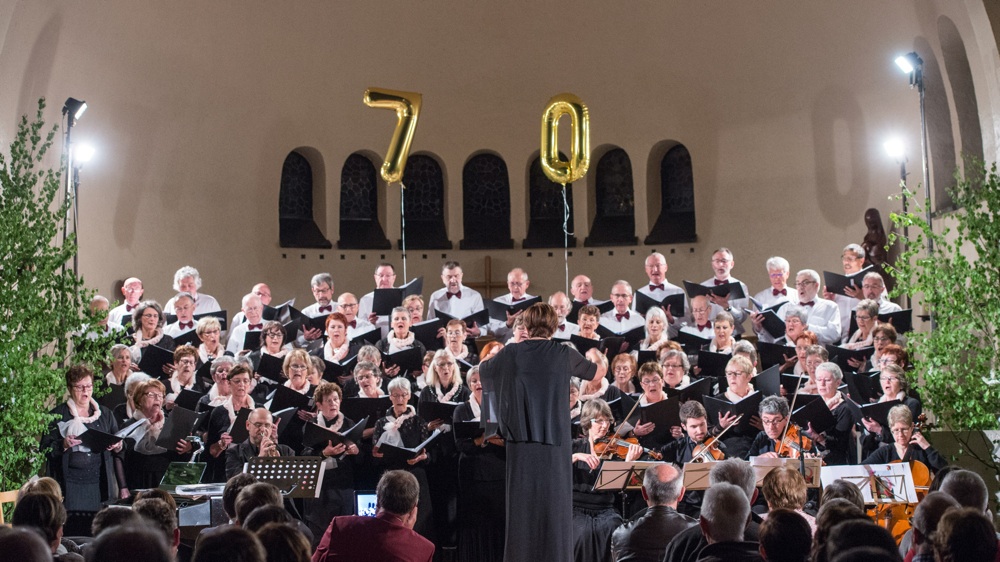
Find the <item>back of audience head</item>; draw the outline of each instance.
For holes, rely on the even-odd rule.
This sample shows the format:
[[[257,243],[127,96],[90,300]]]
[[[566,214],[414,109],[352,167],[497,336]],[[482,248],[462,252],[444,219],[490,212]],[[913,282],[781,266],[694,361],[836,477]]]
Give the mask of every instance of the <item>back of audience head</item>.
[[[988,506],[988,491],[985,482],[979,474],[966,469],[958,469],[950,472],[943,480],[940,490],[954,498],[960,506],[979,509],[981,513],[985,512]]]
[[[129,507],[123,506],[112,505],[103,508],[95,515],[91,525],[91,534],[95,537],[99,536],[103,531],[123,525],[139,522],[139,515]]]
[[[767,517],[760,527],[759,539],[761,556],[768,562],[802,562],[809,557],[812,541],[812,533],[811,528],[803,516],[790,509],[778,508],[769,511]]]
[[[169,492],[156,488],[139,491],[133,498],[133,504],[138,501],[145,499],[159,499],[165,502],[170,508],[176,512],[177,508],[176,500],[174,498]]]
[[[34,476],[18,490],[17,501],[20,501],[27,493],[48,493],[52,495],[59,501],[63,501],[62,491],[58,481],[50,477],[40,477]]]
[[[418,480],[410,473],[402,470],[393,470],[385,473],[378,482],[376,492],[377,510],[402,517],[404,526],[412,528],[416,520],[416,510],[420,492]]]
[[[41,492],[33,492],[25,495],[16,505],[12,516],[11,523],[14,527],[24,527],[35,528],[43,534],[43,538],[48,542],[53,552],[57,548],[62,537],[63,526],[67,519],[67,513],[62,503],[50,494]]]
[[[732,458],[715,463],[709,474],[709,482],[712,487],[718,483],[726,483],[738,486],[744,491],[748,500],[752,502],[756,494],[756,474],[749,462],[736,458]]]
[[[821,507],[833,499],[844,499],[856,505],[860,510],[864,510],[865,505],[863,496],[858,486],[852,482],[842,479],[838,479],[823,487],[820,502]]]
[[[750,505],[745,490],[732,484],[721,482],[712,484],[705,493],[699,522],[702,532],[708,543],[729,542],[742,542],[750,514]]]
[[[171,548],[161,530],[150,527],[145,527],[140,524],[127,524],[106,529],[86,548],[86,558],[88,562],[171,562],[174,558]]]
[[[311,558],[311,546],[305,536],[297,529],[287,524],[272,522],[265,525],[255,532],[266,552],[266,562],[309,562]]]
[[[787,466],[781,466],[772,470],[764,477],[761,489],[769,510],[781,508],[795,510],[802,510],[807,500],[807,487],[804,479],[797,469]]]
[[[989,518],[984,515],[983,510],[972,507],[947,510],[939,521],[934,537],[934,549],[936,560],[940,562],[992,562],[996,559],[998,546],[995,528]]]
[[[911,524],[913,531],[913,544],[919,551],[932,546],[931,540],[938,526],[940,520],[947,510],[960,507],[955,499],[942,492],[929,492],[926,497],[918,504],[913,513]]]
[[[833,498],[824,502],[816,515],[816,530],[814,535],[813,562],[827,562],[826,547],[828,538],[832,528],[840,522],[853,520],[870,521],[863,509],[858,507],[849,500],[841,498]]]
[[[860,546],[850,548],[845,551],[835,554],[829,562],[898,562],[902,559],[898,553],[889,552],[882,548],[870,546]]]
[[[266,562],[266,553],[262,545],[255,535],[241,528],[235,527],[228,527],[204,536],[199,542],[193,555],[192,562]]]
[[[38,533],[28,529],[14,529],[0,526],[0,550],[8,559],[20,562],[52,562],[52,550]]]
[[[134,501],[132,508],[141,518],[153,524],[159,529],[170,546],[175,552],[180,542],[180,532],[175,508],[171,508],[168,503],[158,498],[147,498]]]
[[[645,471],[642,486],[642,493],[649,506],[675,505],[681,498],[684,492],[683,481],[683,470],[672,463],[655,465]]]
[[[280,492],[277,487],[271,484],[263,482],[256,482],[245,487],[238,495],[235,504],[236,518],[236,522],[241,525],[254,509],[269,505],[282,507],[283,501]]]
[[[293,520],[290,514],[281,506],[270,505],[266,505],[257,508],[252,511],[241,524],[242,528],[254,533],[269,523],[291,523]]]
[[[876,524],[868,518],[840,522],[833,526],[826,541],[827,560],[831,554],[840,554],[859,547],[871,547],[882,550],[891,556],[893,560],[901,560],[896,542],[888,530]]]
[[[242,490],[251,484],[258,482],[258,480],[255,476],[245,473],[239,473],[228,479],[224,487],[222,499],[223,509],[230,520],[236,520],[236,510],[235,506],[237,497]]]

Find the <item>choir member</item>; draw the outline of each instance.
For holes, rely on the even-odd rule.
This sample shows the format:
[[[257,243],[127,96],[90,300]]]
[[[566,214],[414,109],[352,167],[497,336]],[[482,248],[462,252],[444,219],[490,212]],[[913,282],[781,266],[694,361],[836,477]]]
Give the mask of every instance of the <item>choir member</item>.
[[[790,269],[789,261],[781,257],[775,256],[769,258],[765,265],[769,278],[770,286],[754,295],[754,299],[766,308],[771,307],[783,302],[797,303],[797,293],[787,285]],[[755,318],[754,327],[756,332],[761,332]]]
[[[171,410],[178,395],[184,390],[189,390],[203,394],[206,390],[203,383],[195,376],[198,354],[197,350],[192,346],[184,345],[175,349],[173,355],[175,368],[174,372],[166,383],[167,389],[164,406],[167,410]]]
[[[445,347],[456,360],[461,360],[469,364],[474,365],[479,362],[479,358],[474,349],[475,344],[467,340],[467,330],[464,322],[454,318],[445,325]]]
[[[671,349],[664,352],[660,362],[664,375],[664,382],[665,386],[673,389],[686,386],[691,383],[689,374],[690,364],[688,357],[683,351]]]
[[[621,334],[638,327],[644,326],[645,322],[641,315],[630,310],[633,299],[633,291],[631,286],[627,281],[619,280],[613,284],[610,295],[614,308],[600,316],[600,324],[615,334]]]
[[[232,438],[230,433],[240,411],[244,409],[253,410],[256,406],[254,399],[250,395],[252,380],[249,368],[244,365],[236,365],[226,374],[230,393],[226,400],[212,410],[208,423],[208,429],[205,441],[208,447],[208,454],[202,457],[208,464],[204,481],[209,482],[220,482],[226,479],[225,453],[232,445]]]
[[[40,447],[45,452],[48,462],[48,475],[58,481],[62,489],[66,509],[72,511],[99,511],[103,501],[116,499],[115,489],[119,490],[118,497],[128,497],[128,491],[122,463],[122,445],[120,441],[105,451],[92,451],[79,440],[80,435],[90,428],[113,434],[118,431],[118,425],[109,409],[101,406],[92,398],[94,375],[87,367],[77,365],[69,368],[65,376],[68,399],[49,412],[55,417],[49,424],[48,432],[42,436]]]
[[[302,349],[294,349],[286,355],[283,362],[283,373],[287,379],[283,386],[296,392],[311,397],[314,393],[316,387],[308,382],[308,374],[310,367],[310,361],[308,353]],[[302,450],[301,436],[304,423],[315,419],[316,415],[313,406],[307,408],[299,409],[296,416],[292,417],[284,431],[285,436],[283,439],[288,447],[297,452]]]
[[[840,367],[834,363],[827,362],[819,365],[816,369],[816,379],[817,391],[836,419],[836,425],[820,434],[813,431],[810,423],[808,428],[810,435],[822,450],[828,451],[824,461],[829,465],[855,464],[850,452],[852,442],[851,431],[854,424],[854,417],[843,395],[838,389],[843,377]]]
[[[311,291],[316,302],[302,309],[302,314],[311,318],[321,317],[337,310],[337,304],[333,301],[334,293],[334,282],[330,273],[320,273],[313,276],[310,283]],[[301,335],[298,335],[297,342],[298,347],[306,347],[313,349],[319,346],[323,333],[319,328],[303,327]]]
[[[514,268],[507,274],[507,284],[509,293],[497,297],[494,301],[507,305],[514,305],[535,297],[527,293],[530,283],[527,272],[520,268]],[[512,332],[514,319],[524,311],[519,311],[513,314],[508,313],[505,321],[499,320],[491,320],[488,331],[495,336],[498,341],[505,341],[510,338]]]
[[[638,374],[643,393],[639,400],[639,408],[646,407],[667,399],[667,395],[663,392],[664,384],[662,367],[654,362],[647,362],[639,367]],[[662,446],[679,433],[679,428],[657,427],[654,422],[638,423],[638,415],[630,420],[634,427],[633,432],[643,446],[647,448],[658,448]]]
[[[730,275],[735,263],[732,252],[727,248],[718,248],[712,255],[711,260],[714,277],[702,282],[703,286],[715,286],[738,282],[745,296],[749,296],[749,291],[746,284]],[[744,332],[743,323],[747,315],[746,311],[749,306],[749,299],[745,297],[741,298],[733,298],[711,294],[708,298],[712,305],[712,309],[709,317],[714,317],[721,311],[729,312],[733,316],[735,324],[735,334],[740,335]]]
[[[714,335],[710,316],[712,309],[709,299],[703,295],[699,295],[692,298],[690,302],[692,323],[682,327],[680,331],[706,339],[711,339]]]
[[[163,333],[163,328],[165,320],[161,307],[156,301],[142,301],[133,311],[132,325],[134,329],[133,338],[135,343],[131,346],[133,350],[133,359],[137,354],[141,356],[151,344],[170,351],[174,350],[175,344],[171,337]],[[172,370],[165,366],[163,371],[168,374]],[[158,377],[159,373],[150,373],[150,374]]]
[[[462,284],[463,276],[463,271],[459,263],[454,261],[448,261],[442,265],[441,277],[444,287],[433,292],[428,300],[427,319],[437,318],[437,310],[456,318],[464,318],[482,310],[485,306],[481,295],[476,291]],[[479,326],[476,322],[469,330],[470,337],[478,337],[488,330],[488,326]]]
[[[612,359],[610,368],[614,378],[614,384],[621,393],[628,394],[638,394],[637,363],[636,358],[632,354],[620,353]]]
[[[381,329],[381,334],[383,337],[388,333],[389,320],[388,316],[379,316],[372,311],[374,302],[374,290],[362,296],[358,303],[358,307],[357,314],[360,319],[378,327]],[[376,284],[376,289],[389,289],[395,287],[396,275],[394,267],[391,263],[383,261],[377,265],[374,275],[374,280]]]
[[[645,272],[648,278],[648,284],[637,285],[636,293],[641,293],[655,300],[660,301],[669,296],[676,294],[680,294],[684,292],[682,288],[668,282],[666,278],[668,267],[665,256],[661,253],[655,252],[646,257],[644,264]],[[664,309],[665,322],[669,337],[675,337],[684,318],[674,318],[669,309]],[[686,297],[684,310],[688,308]]]
[[[728,389],[717,397],[734,404],[744,399],[755,391],[751,382],[754,367],[749,360],[741,356],[735,356],[728,362],[725,371]],[[738,426],[728,430],[722,438],[728,456],[741,458],[745,456],[757,432],[746,430]],[[718,431],[726,430],[736,421],[737,415],[731,412],[719,412],[719,419],[711,421],[718,424]],[[755,415],[750,422],[757,430],[761,429],[759,418]]]
[[[824,343],[830,343],[848,338],[848,333],[851,313],[856,307],[860,299],[864,298],[862,287],[849,286],[844,289],[847,295],[833,294],[824,288],[823,298],[835,303],[839,312],[839,324],[840,332],[834,340],[826,342],[824,337],[817,331],[817,334]],[[860,245],[852,243],[846,246],[842,252],[842,262],[844,274],[848,276],[859,273],[863,267],[866,255],[865,251]],[[858,279],[863,283],[864,279]]]
[[[228,377],[229,373],[236,363],[235,358],[228,356],[223,356],[214,360],[210,368],[213,383],[204,396],[199,399],[198,411],[208,411],[212,410],[228,400],[231,392]]]
[[[131,322],[132,312],[138,305],[144,293],[143,285],[141,280],[135,277],[130,277],[125,280],[121,289],[122,294],[125,298],[125,302],[109,311],[108,316],[109,322],[113,322],[122,325]]]
[[[164,333],[173,338],[178,338],[194,330],[196,322],[193,318],[196,304],[193,295],[186,293],[179,293],[172,298],[167,302],[174,302],[172,314],[176,315],[177,319],[172,323],[165,325],[163,329]]]
[[[419,295],[409,295],[403,299],[402,306],[410,312],[411,325],[419,323],[424,321],[424,314],[425,308],[423,298]],[[383,338],[388,332],[388,316],[386,321],[387,323],[383,334]]]
[[[261,332],[263,328],[263,314],[264,306],[259,297],[253,293],[249,293],[242,298],[241,305],[241,309],[245,317],[246,321],[242,323],[231,326],[226,351],[232,355],[245,354],[252,350],[244,347],[246,339],[246,334],[250,332]]]
[[[557,315],[558,320],[556,332],[553,335],[553,339],[565,340],[569,340],[571,336],[579,332],[579,325],[568,321],[567,317],[570,313],[572,309],[570,300],[563,291],[558,291],[550,296],[548,300],[548,304],[553,307]]]
[[[196,328],[196,333],[201,342],[198,348],[198,352],[199,362],[202,364],[219,357],[223,356],[226,352],[221,342],[221,324],[217,318],[213,316],[207,316],[198,320]]]
[[[887,314],[903,310],[899,305],[890,301],[887,297],[884,279],[878,272],[871,271],[864,276],[862,283],[862,293],[864,298],[874,301],[878,304],[878,314]]]
[[[708,351],[732,355],[734,342],[736,341],[732,337],[734,329],[734,321],[733,317],[730,313],[723,311],[716,315],[713,325],[714,336],[709,346]]]
[[[145,431],[138,440],[126,439],[125,474],[129,489],[144,489],[157,487],[171,462],[178,462],[189,459],[193,444],[185,439],[180,439],[168,449],[155,444],[164,426],[166,415],[163,408],[165,404],[165,387],[160,381],[151,380],[137,386],[133,391],[133,402],[137,405],[131,421],[146,419],[148,423]]]
[[[922,405],[920,400],[908,395],[909,388],[908,375],[903,368],[895,364],[887,364],[881,370],[879,379],[883,393],[877,402],[883,402],[899,400],[910,409],[912,420],[918,419],[922,412]],[[885,427],[871,418],[862,418],[861,421],[866,431],[862,443],[862,457],[866,456],[882,444],[893,443],[894,435]]]
[[[859,302],[855,310],[855,317],[858,328],[846,341],[842,347],[853,350],[866,348],[873,346],[873,329],[878,323],[878,305],[874,300],[864,299]]]
[[[416,347],[422,357],[426,352],[424,345],[415,338],[415,334],[410,331],[410,314],[408,310],[402,307],[397,307],[392,310],[390,322],[391,329],[387,336],[378,342],[376,346],[379,352],[386,354],[390,354]],[[394,377],[400,374],[415,377],[417,374],[401,373],[398,365],[392,365],[384,369],[387,376]]]
[[[595,305],[599,302],[592,298],[593,290],[592,280],[587,275],[578,275],[573,278],[570,288],[574,303],[582,303],[586,305]]]
[[[645,314],[646,337],[640,343],[639,350],[646,350],[657,351],[669,342],[668,333],[668,313],[659,307],[651,307]]]
[[[344,317],[347,330],[347,339],[352,340],[360,335],[372,330],[374,326],[363,318],[358,315],[359,304],[355,295],[351,293],[343,293],[337,298],[338,310]]]
[[[220,311],[221,307],[216,299],[210,295],[198,293],[202,286],[202,280],[198,271],[194,268],[190,266],[185,266],[177,270],[174,276],[173,289],[180,293],[189,293],[194,299],[196,304],[194,314],[201,314]],[[163,308],[163,312],[169,314],[174,314],[175,299],[170,299]]]
[[[578,317],[579,331],[577,335],[584,338],[596,340],[601,338],[596,332],[600,319],[600,311],[596,306],[590,305],[585,305],[578,312]]]

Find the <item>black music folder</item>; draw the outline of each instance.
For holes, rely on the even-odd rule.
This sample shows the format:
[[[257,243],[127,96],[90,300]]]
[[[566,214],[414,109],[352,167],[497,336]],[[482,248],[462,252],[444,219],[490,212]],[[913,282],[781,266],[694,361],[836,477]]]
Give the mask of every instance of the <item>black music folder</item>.
[[[303,330],[307,329],[316,329],[325,333],[326,329],[326,322],[329,314],[324,314],[314,317],[310,317],[303,314],[296,320],[302,328]],[[289,336],[287,339],[291,340],[294,336],[294,332],[288,331]]]
[[[247,427],[247,422],[252,411],[250,408],[242,408],[240,411],[236,412],[236,417],[234,421],[230,426],[228,431],[233,442],[237,444],[241,443],[249,438],[249,431]]]
[[[755,389],[759,391],[766,396],[780,395],[781,382],[781,378],[778,366],[774,365],[761,372],[755,377],[751,381]]]
[[[702,295],[714,294],[717,296],[724,297],[728,296],[730,300],[737,299],[746,298],[747,296],[739,282],[732,282],[720,285],[707,286],[683,280],[685,290],[689,299]]]
[[[315,449],[324,449],[328,442],[336,445],[344,442],[359,443],[368,421],[366,417],[353,426],[341,432],[332,430],[311,422],[306,423],[303,438],[303,445]]]
[[[912,309],[905,309],[900,311],[877,315],[879,322],[891,324],[896,330],[898,334],[904,334],[912,331]]]
[[[808,424],[811,423],[814,431],[817,433],[823,433],[836,425],[836,419],[822,398],[817,395],[801,395],[797,398],[800,399],[804,396],[815,396],[816,398],[801,406],[796,403],[796,408],[791,416],[792,422],[803,429],[808,429]]]
[[[582,308],[588,305],[582,302],[573,301],[571,305],[571,310],[566,319],[570,322],[577,323],[579,311]],[[601,315],[608,312],[614,308],[614,304],[609,300],[607,301],[601,301],[593,303],[593,306],[597,307]]]
[[[331,362],[324,359],[324,371],[322,375],[323,379],[330,382],[339,382],[337,377],[346,376],[353,376],[353,369],[348,367],[356,360],[356,355],[355,357],[346,359],[343,363]]]
[[[447,402],[421,401],[418,405],[418,410],[419,416],[427,422],[431,422],[437,420],[442,420],[446,423],[451,423],[454,417],[454,412],[460,403]]]
[[[719,353],[705,350],[698,353],[698,366],[701,370],[700,375],[702,378],[708,376],[725,378],[725,369],[729,362],[734,357],[730,354]]]
[[[377,445],[379,451],[387,462],[401,463],[416,457],[435,439],[441,434],[440,429],[435,429],[425,441],[413,448],[399,447],[385,443]]]
[[[686,353],[691,354],[698,354],[701,349],[711,344],[712,337],[703,338],[703,337],[682,331],[679,331],[674,340],[678,342]]]
[[[392,308],[401,307],[404,299],[408,296],[415,295],[421,295],[423,290],[423,277],[420,276],[397,288],[379,289],[374,289],[372,311],[379,316],[391,316]]]
[[[758,415],[758,410],[760,403],[764,397],[764,394],[758,391],[754,391],[742,400],[736,403],[733,403],[725,399],[716,397],[706,396],[703,403],[708,414],[708,420],[709,426],[719,424],[719,413],[724,414],[728,412],[734,415],[744,415],[739,424],[740,429],[748,431],[753,429],[750,423],[751,418]]]
[[[883,402],[879,402],[867,404],[857,404],[861,414],[857,419],[866,418],[870,418],[880,424],[884,428],[889,428],[888,417],[889,411],[894,407],[903,403],[902,401],[896,399]]]
[[[377,398],[355,397],[343,399],[341,406],[341,410],[345,416],[351,419],[367,419],[368,423],[365,425],[369,428],[374,427],[376,421],[385,416],[386,411],[392,406],[390,398],[387,396]]]
[[[447,321],[442,318],[435,318],[411,325],[410,330],[415,334],[415,338],[423,344],[427,351],[436,351],[444,347],[444,342],[438,336],[438,332],[445,327]]]
[[[761,367],[768,368],[775,365],[783,365],[786,361],[785,357],[792,358],[796,357],[796,347],[782,344],[761,342],[759,340],[757,344],[758,353],[760,357]]]
[[[199,427],[210,414],[210,410],[199,413],[176,405],[167,416],[159,436],[155,443],[158,446],[171,451],[175,449],[178,441],[182,440],[191,435],[195,428]]]
[[[579,353],[584,354],[591,349],[601,349],[601,339],[591,339],[574,334],[570,336],[570,342],[575,346]]]
[[[275,307],[272,307],[265,304],[263,308],[262,319],[266,321],[287,321],[295,318],[292,313],[295,297]],[[297,309],[295,312],[301,314]]]
[[[172,364],[174,360],[172,352],[156,345],[149,345],[143,349],[141,358],[138,364],[140,370],[154,378],[159,378],[164,376],[163,367],[168,364]]]
[[[850,275],[845,275],[827,271],[823,271],[823,280],[827,291],[844,296],[848,296],[845,292],[845,287],[851,287],[860,290],[864,276],[873,268],[869,266],[860,271]]]
[[[466,324],[467,328],[471,328],[474,324],[477,326],[486,326],[489,322],[489,312],[485,308],[463,318],[459,318],[435,309],[436,317],[443,319],[446,323],[451,320],[456,319],[463,320]]]
[[[858,370],[847,362],[852,358],[862,363],[871,358],[874,353],[874,347],[869,347],[853,350],[838,346],[830,345],[826,345],[830,361],[835,363],[840,367],[843,372],[854,372]]]
[[[389,365],[395,365],[399,366],[401,370],[417,372],[421,371],[423,363],[423,356],[418,348],[414,347],[392,353],[382,353],[382,359],[384,364]]]
[[[175,406],[179,406],[192,411],[197,411],[198,407],[198,404],[204,393],[199,392],[188,389],[183,389],[174,399]]]
[[[640,423],[645,423],[652,422],[656,424],[657,428],[662,429],[682,425],[679,414],[680,401],[676,398],[667,398],[651,405],[639,407],[639,417]]]
[[[201,340],[195,329],[193,329],[173,338],[176,348],[185,345],[199,346],[201,344]]]
[[[703,397],[711,394],[712,387],[715,381],[707,376],[699,379],[695,380],[684,386],[676,388],[672,388],[664,386],[663,392],[669,397],[677,397],[680,403],[692,400],[702,403]]]
[[[251,351],[259,349],[261,346],[262,331],[258,330],[253,331],[247,331],[245,334],[241,350],[249,350]]]
[[[276,383],[282,382],[286,378],[283,372],[283,358],[281,358],[262,352],[260,356],[260,360],[257,368],[257,372],[260,376]]]
[[[268,409],[273,413],[279,412],[288,408],[305,409],[309,409],[311,397],[306,394],[302,394],[283,385],[276,386]]]
[[[678,293],[667,296],[660,300],[654,298],[641,292],[635,292],[635,310],[640,314],[645,315],[648,310],[653,307],[658,307],[669,311],[674,318],[679,318],[684,316],[685,312],[685,297],[683,293]]]
[[[508,314],[512,316],[519,312],[525,310],[534,304],[542,302],[541,297],[535,296],[513,304],[506,304],[493,299],[485,302],[490,318],[506,323]]]
[[[362,333],[357,334],[349,340],[352,344],[359,343],[362,345],[367,344],[376,345],[381,339],[381,329],[377,327],[374,327]]]

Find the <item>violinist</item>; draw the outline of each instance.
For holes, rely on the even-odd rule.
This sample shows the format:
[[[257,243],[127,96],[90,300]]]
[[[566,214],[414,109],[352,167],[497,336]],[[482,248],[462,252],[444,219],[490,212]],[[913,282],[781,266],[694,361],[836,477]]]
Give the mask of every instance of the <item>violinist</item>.
[[[918,461],[926,465],[934,474],[948,463],[934,448],[919,430],[915,430],[911,411],[908,406],[901,404],[890,409],[888,416],[889,425],[894,441],[893,445],[884,445],[878,448],[863,460],[861,464],[883,464],[898,460],[905,461]]]
[[[622,522],[622,518],[615,508],[615,493],[593,491],[602,459],[597,455],[601,444],[597,441],[608,436],[613,424],[613,416],[605,400],[595,399],[584,403],[581,414],[581,427],[585,434],[583,438],[574,440],[572,444],[573,482],[573,520],[575,561],[612,561],[610,546],[611,535]],[[631,461],[638,460],[644,451],[639,444],[630,445],[624,460]]]
[[[787,455],[779,455],[797,458],[799,442],[797,435],[786,435],[786,427],[789,421],[790,409],[787,399],[779,396],[768,396],[762,400],[758,410],[764,428],[755,438],[747,454],[746,459],[757,456],[769,458],[778,458],[779,443],[784,439],[793,446],[789,447],[782,447],[782,452],[789,451]],[[812,442],[804,438],[803,443],[808,452],[814,452]]]
[[[707,412],[702,404],[694,400],[689,400],[681,405],[679,413],[684,433],[682,437],[671,442],[661,448],[660,452],[665,462],[672,462],[683,465],[692,461],[696,448],[703,445],[706,440],[710,438]],[[687,491],[676,508],[679,512],[692,517],[699,516],[702,495],[701,491]],[[724,453],[720,450],[723,444],[719,443],[717,453],[724,459]]]

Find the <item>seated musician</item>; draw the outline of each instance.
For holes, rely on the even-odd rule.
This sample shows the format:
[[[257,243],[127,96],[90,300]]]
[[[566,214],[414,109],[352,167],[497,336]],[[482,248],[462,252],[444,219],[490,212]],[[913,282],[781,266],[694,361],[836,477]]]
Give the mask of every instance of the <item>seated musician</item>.
[[[243,472],[244,465],[253,457],[264,457],[295,456],[294,452],[290,447],[277,443],[277,439],[274,434],[276,426],[273,421],[271,413],[266,408],[256,408],[247,419],[248,439],[236,446],[226,449],[226,479],[230,478],[236,474]]]
[[[594,491],[601,461],[609,456],[598,456],[599,451],[598,440],[607,436],[613,425],[612,413],[605,400],[595,399],[584,404],[581,415],[584,437],[574,440],[572,445],[573,481],[573,522],[576,560],[601,561],[611,562],[610,542],[612,533],[622,522],[622,518],[615,508],[615,493],[607,491]],[[624,461],[636,461],[644,453],[640,444],[629,445]]]
[[[660,450],[663,462],[671,462],[683,465],[693,461],[695,448],[703,444],[710,437],[707,419],[708,415],[703,405],[695,400],[690,400],[681,405],[679,413],[684,434],[679,438],[663,446]],[[687,491],[677,506],[678,512],[693,517],[698,517],[703,493],[699,491]],[[724,453],[720,450],[716,453],[724,457]],[[716,460],[713,456],[706,460]],[[719,443],[720,449],[725,446]]]
[[[790,411],[788,399],[778,396],[768,396],[762,400],[758,410],[764,430],[760,431],[750,446],[749,450],[745,457],[748,460],[757,456],[769,458],[778,458],[778,444],[786,434],[786,427],[789,422]],[[790,452],[779,456],[798,456],[786,447],[782,450]],[[793,441],[798,447],[798,438]]]
[[[894,407],[889,411],[888,418],[889,426],[895,443],[889,445],[884,445],[878,448],[863,460],[861,464],[883,464],[898,460],[907,461],[918,461],[924,464],[934,473],[947,465],[947,461],[932,447],[922,433],[914,428],[913,418],[910,408],[903,403]]]

